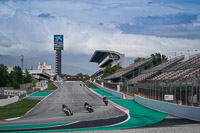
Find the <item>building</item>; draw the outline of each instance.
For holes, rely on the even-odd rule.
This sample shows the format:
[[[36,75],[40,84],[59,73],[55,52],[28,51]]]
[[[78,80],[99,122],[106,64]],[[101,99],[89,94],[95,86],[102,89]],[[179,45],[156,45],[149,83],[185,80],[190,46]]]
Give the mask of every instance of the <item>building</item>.
[[[50,65],[46,65],[45,61],[42,65],[39,61],[38,70],[28,70],[31,75],[37,79],[42,80],[53,80],[54,75],[55,77],[55,72],[52,70]]]
[[[102,76],[103,72],[103,71],[107,66],[111,65],[111,67],[113,67],[117,65],[121,66],[122,68],[124,65],[124,54],[119,53],[114,51],[102,50],[96,50],[92,56],[90,60],[90,62],[93,62],[98,63],[99,68],[101,69],[97,71],[94,75],[96,75],[97,78],[100,78]]]

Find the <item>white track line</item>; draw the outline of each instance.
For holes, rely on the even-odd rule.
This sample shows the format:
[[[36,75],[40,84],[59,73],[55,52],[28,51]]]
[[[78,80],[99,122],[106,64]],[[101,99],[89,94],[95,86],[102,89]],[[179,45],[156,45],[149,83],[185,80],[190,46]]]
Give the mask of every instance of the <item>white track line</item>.
[[[129,112],[131,112],[127,109],[109,100],[108,100],[113,106],[119,109],[124,112],[128,115],[128,118],[126,120],[119,123],[107,126],[103,126],[101,127],[106,127],[115,126],[126,122],[130,119],[130,115]],[[89,88],[85,85],[88,90],[89,90],[101,98],[103,98],[103,96],[102,96],[90,88]]]
[[[23,115],[24,116],[13,118],[5,119],[2,121],[8,121],[15,120],[19,119],[23,117],[33,110],[35,107],[36,109],[36,105],[37,106],[48,97],[53,94],[53,93],[59,89],[59,88],[55,83],[54,85],[58,87],[57,89],[53,91],[50,95],[47,96],[43,99],[31,109]],[[36,92],[35,91],[35,93],[36,93]]]

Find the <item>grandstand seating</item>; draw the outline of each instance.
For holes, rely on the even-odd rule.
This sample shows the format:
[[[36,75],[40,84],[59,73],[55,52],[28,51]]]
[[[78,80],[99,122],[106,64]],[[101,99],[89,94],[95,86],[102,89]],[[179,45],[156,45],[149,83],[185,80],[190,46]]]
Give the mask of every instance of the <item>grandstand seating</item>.
[[[199,76],[200,74],[200,68],[196,68],[198,69],[195,69],[189,73],[185,75],[181,78],[179,79],[182,80],[186,80],[186,79],[194,77],[195,78]]]
[[[174,70],[185,69],[192,67],[199,64],[200,62],[200,56],[196,56],[186,61],[181,63],[174,68],[173,67]]]
[[[174,81],[184,76],[184,75],[188,75],[187,74],[192,72],[194,70],[191,68],[189,68],[185,70],[178,70],[174,71],[166,72],[151,79],[151,81],[166,81],[164,80]]]
[[[141,81],[151,78],[159,73],[157,72],[159,71],[163,71],[163,70],[168,68],[174,65],[178,62],[184,59],[184,56],[181,56],[177,57],[161,64],[148,70],[142,71],[142,74],[137,76],[138,77],[132,78],[134,79],[129,80],[129,84],[133,84],[138,82]],[[162,74],[159,76],[163,77],[162,76],[164,77],[167,76],[167,73]],[[158,77],[154,80],[159,80],[160,77]]]
[[[126,68],[122,69],[111,75],[103,79],[109,79],[120,78],[120,77],[125,75],[133,71],[135,70],[133,69],[136,69],[146,64],[147,63],[151,62],[152,60],[152,58],[149,58],[149,59],[142,61],[141,61],[137,63],[135,63],[131,65]]]
[[[148,70],[141,72],[144,73],[158,71],[162,70],[162,71],[171,67],[172,66],[176,65],[178,62],[184,59],[184,58],[183,54],[182,56],[177,57],[170,60],[166,62],[162,63],[159,65]]]
[[[130,83],[128,84],[133,84],[138,82],[141,81],[142,81],[151,77],[155,74],[157,73],[157,71],[155,72],[151,72],[143,74],[141,74],[134,78],[128,81]]]

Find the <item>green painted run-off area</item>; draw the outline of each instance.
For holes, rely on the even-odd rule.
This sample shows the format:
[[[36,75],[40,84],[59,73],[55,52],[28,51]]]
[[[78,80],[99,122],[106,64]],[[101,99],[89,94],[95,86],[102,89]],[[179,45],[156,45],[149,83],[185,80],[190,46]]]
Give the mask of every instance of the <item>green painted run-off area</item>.
[[[103,91],[99,89],[94,89],[96,88],[92,89],[103,96],[106,95],[111,101],[124,107],[128,109],[130,112],[129,111],[130,118],[129,120],[123,123],[117,125],[104,127],[89,128],[77,129],[60,130],[48,131],[41,131],[44,132],[68,132],[85,131],[104,130],[108,130],[123,129],[129,128],[140,127],[156,123],[162,121],[167,115],[168,114],[161,113],[147,108],[140,105],[133,100],[123,100],[116,97]],[[35,128],[40,126],[34,125],[29,125],[29,127],[31,126]],[[31,133],[35,133],[34,131]],[[63,122],[61,125],[64,124]],[[2,126],[1,129],[3,128]],[[67,124],[66,122],[65,124]],[[46,128],[46,125],[45,126]]]
[[[53,92],[36,92],[30,95],[28,96],[33,97],[45,97],[51,94]]]

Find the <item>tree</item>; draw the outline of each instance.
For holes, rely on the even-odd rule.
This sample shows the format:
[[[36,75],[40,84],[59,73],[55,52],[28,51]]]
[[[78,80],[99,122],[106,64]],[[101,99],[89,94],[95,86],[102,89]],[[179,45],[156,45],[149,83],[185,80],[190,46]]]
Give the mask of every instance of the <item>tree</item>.
[[[19,66],[15,66],[13,69],[14,74],[16,79],[15,79],[19,84],[23,84],[24,82],[24,78],[21,68]]]
[[[57,75],[54,75],[53,81],[54,79],[54,81],[57,80]]]
[[[165,56],[167,55],[162,55],[159,53],[154,53],[156,54],[151,54],[151,56],[153,59],[153,65],[155,66],[167,61],[169,59]]]
[[[17,77],[14,71],[11,71],[10,75],[9,73],[9,85],[7,86],[12,87],[16,88],[14,89],[20,88],[20,84],[17,80]]]
[[[156,66],[164,62],[168,61],[168,60],[167,56],[159,53],[154,53],[156,54],[151,54],[151,56],[153,59],[153,65]],[[138,57],[134,60],[134,64],[135,63],[146,60],[147,58],[142,57]]]
[[[110,64],[109,66],[106,67],[103,73],[103,76],[101,77],[106,77],[112,75],[113,74],[118,70],[122,69],[122,67],[118,65],[117,65],[113,67],[112,68]]]
[[[9,75],[7,69],[7,67],[2,64],[0,64],[0,87],[4,87],[8,85],[9,81]]]
[[[136,57],[138,58],[134,59],[134,63],[135,63],[146,60],[146,58],[142,57]]]
[[[24,83],[31,83],[32,81],[32,77],[30,73],[29,73],[27,69],[25,71],[24,79]]]

